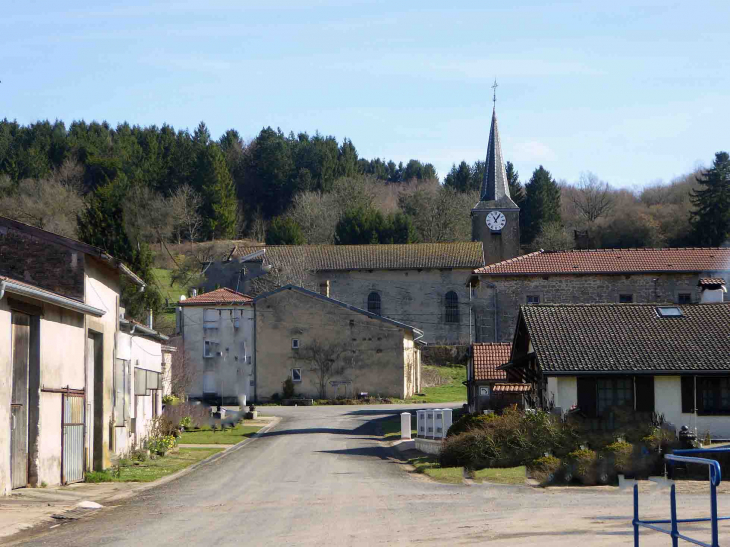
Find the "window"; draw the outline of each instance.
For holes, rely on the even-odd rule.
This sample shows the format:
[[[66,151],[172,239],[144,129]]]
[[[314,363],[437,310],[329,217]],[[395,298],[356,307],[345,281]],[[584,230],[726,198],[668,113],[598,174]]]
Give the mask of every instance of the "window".
[[[459,308],[458,295],[453,291],[449,291],[445,296],[445,319],[446,323],[459,323]]]
[[[127,413],[127,407],[125,403],[127,390],[127,374],[129,361],[119,359],[115,359],[114,372],[114,419],[117,425],[124,425],[125,420],[128,418]]]
[[[215,356],[215,347],[216,343],[213,341],[206,340],[205,342],[204,340],[204,352],[203,357],[206,358],[211,358]]]
[[[301,369],[299,368],[295,368],[291,369],[291,377],[293,382],[301,382],[302,380]]]
[[[691,293],[678,293],[677,302],[678,304],[682,305],[687,304],[691,304],[692,300],[691,297]]]
[[[203,315],[204,329],[217,329],[219,322],[219,314],[218,310],[214,309],[205,309]]]
[[[619,297],[619,303],[625,304],[629,303],[633,303],[633,294],[620,294]]]
[[[670,318],[683,317],[682,311],[676,307],[657,307],[656,310],[658,316],[664,318]]]
[[[300,346],[299,339],[292,339],[291,344],[292,349],[299,349]]]
[[[367,310],[372,313],[379,315],[381,315],[381,299],[380,295],[376,292],[372,292],[368,294],[367,305]]]
[[[540,302],[540,296],[538,295],[527,295],[526,298],[526,303],[529,304],[539,304]]]
[[[623,378],[598,379],[596,383],[597,391],[597,412],[599,416],[612,407],[617,406],[630,406],[633,410],[633,378]]]
[[[698,414],[721,415],[726,415],[730,414],[730,377],[725,377],[703,378],[697,377],[696,381],[697,391],[696,398],[698,409]]]

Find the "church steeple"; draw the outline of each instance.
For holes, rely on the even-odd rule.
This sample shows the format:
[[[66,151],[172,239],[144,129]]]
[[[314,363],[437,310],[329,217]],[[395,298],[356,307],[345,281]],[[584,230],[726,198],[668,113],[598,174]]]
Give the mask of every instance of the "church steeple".
[[[488,148],[485,163],[485,170],[480,193],[480,201],[502,201],[505,197],[511,202],[509,189],[502,152],[495,107],[493,113],[490,131]],[[512,202],[513,207],[517,205]]]

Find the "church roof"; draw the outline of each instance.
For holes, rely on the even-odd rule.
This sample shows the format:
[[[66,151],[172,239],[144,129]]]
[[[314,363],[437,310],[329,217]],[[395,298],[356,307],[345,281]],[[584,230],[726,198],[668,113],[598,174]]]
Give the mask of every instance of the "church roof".
[[[517,208],[516,204],[511,200],[507,179],[498,128],[496,113],[496,109],[494,109],[491,124],[488,147],[485,163],[485,171],[480,193],[480,203],[474,208],[492,208],[496,207],[507,208]],[[492,206],[484,203],[484,207],[479,207],[485,202],[493,202]]]
[[[542,250],[476,269],[473,274],[502,275],[574,274],[597,273],[685,272],[730,271],[730,248],[644,248],[577,250],[546,252]]]
[[[316,271],[367,270],[438,269],[472,269],[484,266],[484,257],[481,242],[454,242],[448,243],[396,244],[346,245],[279,245],[237,246],[231,257],[242,257],[260,250],[267,250],[263,261],[277,267],[295,266],[299,269]]]

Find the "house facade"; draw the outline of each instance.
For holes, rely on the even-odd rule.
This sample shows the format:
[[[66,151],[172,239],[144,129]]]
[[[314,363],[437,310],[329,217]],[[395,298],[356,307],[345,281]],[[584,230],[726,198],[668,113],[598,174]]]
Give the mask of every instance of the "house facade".
[[[524,396],[531,391],[531,385],[517,382],[509,382],[505,371],[499,368],[510,360],[512,343],[475,343],[470,346],[469,358],[467,365],[467,392],[469,413],[480,413],[490,410],[499,410],[507,406],[516,405],[520,408],[524,407]]]
[[[265,401],[282,394],[284,380],[293,380],[296,394],[312,398],[352,397],[364,392],[372,396],[406,398],[420,391],[421,376],[420,339],[424,333],[413,327],[344,303],[317,292],[290,285],[258,296],[254,300],[256,330],[255,353],[256,400]]]
[[[730,248],[669,248],[665,249],[618,249],[562,251],[550,252],[539,251],[477,269],[469,279],[471,289],[473,338],[477,342],[507,342],[512,340],[521,304],[651,303],[665,303],[686,304],[700,302],[701,292],[698,282],[703,278],[715,278],[730,279]]]
[[[249,401],[253,399],[255,390],[254,313],[252,297],[227,288],[223,288],[182,300],[178,303],[177,330],[182,336],[184,357],[189,365],[188,371],[189,377],[186,381],[188,396],[193,399],[202,400],[215,404],[238,404],[244,395]]]
[[[598,423],[609,421],[615,408],[622,407],[641,412],[657,412],[677,428],[687,425],[701,436],[709,433],[714,438],[728,438],[730,431],[730,303],[716,302],[680,305],[632,304],[561,305],[527,305],[521,307],[510,362],[503,367],[512,381],[523,381],[533,386],[536,404],[565,412],[571,409]]]

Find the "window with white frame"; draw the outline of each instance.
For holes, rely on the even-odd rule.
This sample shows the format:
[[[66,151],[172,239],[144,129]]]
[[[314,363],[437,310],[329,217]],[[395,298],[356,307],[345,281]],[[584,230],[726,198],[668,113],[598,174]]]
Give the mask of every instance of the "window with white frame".
[[[539,304],[540,302],[540,296],[538,295],[527,295],[526,298],[526,303],[529,304]]]
[[[293,382],[301,382],[302,380],[301,368],[294,368],[292,369],[291,370],[291,377]]]
[[[300,345],[300,343],[299,339],[292,339],[291,344],[292,349],[299,349]]]
[[[203,315],[204,329],[216,329],[219,327],[219,323],[220,315],[218,310],[214,309],[204,309]]]
[[[217,342],[209,340],[204,340],[204,349],[203,358],[211,358],[215,356],[216,350]]]

